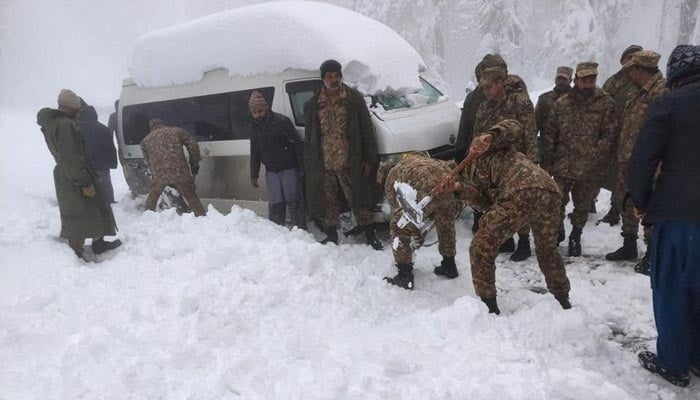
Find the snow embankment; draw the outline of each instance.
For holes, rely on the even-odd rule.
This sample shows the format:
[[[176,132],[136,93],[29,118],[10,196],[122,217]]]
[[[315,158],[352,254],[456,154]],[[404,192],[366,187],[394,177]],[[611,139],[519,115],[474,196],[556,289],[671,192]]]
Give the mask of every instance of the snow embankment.
[[[344,66],[344,80],[364,93],[369,94],[387,90],[406,91],[421,88],[418,73],[426,67],[423,59],[409,43],[386,25],[341,7],[309,1],[281,1],[243,7],[193,20],[186,23],[146,34],[137,40],[129,69],[137,85],[153,87],[183,84],[200,80],[205,72],[217,68],[226,68],[231,75],[247,76],[279,73],[287,69],[296,69],[317,71],[324,60],[334,58]]]

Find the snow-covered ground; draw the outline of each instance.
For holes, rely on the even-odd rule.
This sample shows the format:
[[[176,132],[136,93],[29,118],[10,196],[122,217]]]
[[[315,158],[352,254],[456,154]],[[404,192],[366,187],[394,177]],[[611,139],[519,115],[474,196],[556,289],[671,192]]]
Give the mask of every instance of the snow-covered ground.
[[[142,199],[131,200],[118,170],[113,172],[120,202],[114,207],[124,245],[97,264],[79,262],[58,238],[59,217],[51,179],[52,162],[31,111],[2,112],[0,130],[21,139],[13,146],[0,147],[0,361],[0,399],[529,399],[697,399],[699,379],[694,378],[694,387],[679,390],[638,366],[635,350],[652,345],[655,336],[648,279],[632,272],[632,263],[608,263],[601,256],[620,245],[618,229],[593,223],[607,211],[607,193],[601,194],[599,214],[591,217],[583,237],[584,258],[566,261],[572,287],[573,310],[563,311],[552,297],[529,289],[545,287],[534,258],[517,264],[500,255],[496,276],[502,315],[490,316],[472,289],[467,251],[471,236],[468,212],[457,222],[459,279],[449,281],[437,278],[431,270],[441,260],[436,247],[422,248],[417,255],[416,289],[411,292],[387,285],[381,278],[395,273],[389,248],[381,253],[348,241],[338,246],[321,246],[310,233],[281,228],[238,207],[225,216],[211,209],[205,218],[141,211]]]

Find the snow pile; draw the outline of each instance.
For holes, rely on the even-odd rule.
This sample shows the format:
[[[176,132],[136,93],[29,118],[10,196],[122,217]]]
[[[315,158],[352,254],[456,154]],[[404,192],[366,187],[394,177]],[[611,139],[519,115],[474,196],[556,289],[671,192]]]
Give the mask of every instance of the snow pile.
[[[316,71],[324,60],[331,58],[338,60],[344,67],[344,79],[351,85],[368,94],[388,90],[403,91],[420,89],[419,72],[425,68],[424,61],[414,48],[394,31],[377,21],[337,6],[307,1],[284,1],[249,6],[215,14],[172,27],[143,35],[136,43],[130,69],[134,81],[139,85],[153,87],[189,83],[201,79],[204,73],[215,68],[225,68],[233,75],[249,76],[254,74],[277,73],[289,68]]]

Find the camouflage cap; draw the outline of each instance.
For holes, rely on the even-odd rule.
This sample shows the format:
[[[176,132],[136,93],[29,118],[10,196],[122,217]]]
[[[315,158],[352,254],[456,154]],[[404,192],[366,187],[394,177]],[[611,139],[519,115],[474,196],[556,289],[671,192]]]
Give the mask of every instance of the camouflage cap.
[[[623,52],[621,56],[620,60],[621,64],[625,58],[635,53],[643,50],[643,47],[638,45],[630,45],[630,46],[626,48]]]
[[[502,68],[498,67],[490,67],[484,69],[481,73],[479,84],[483,86],[488,85],[495,81],[504,80],[507,78],[507,74]]]
[[[482,65],[482,70],[487,68],[494,67],[499,67],[503,69],[507,75],[508,69],[507,64],[500,54],[486,54],[483,58],[480,64]]]
[[[623,69],[627,69],[633,66],[638,66],[646,68],[658,68],[658,63],[661,57],[660,54],[653,51],[647,50],[643,50],[633,54],[631,59],[623,65]]]
[[[573,71],[573,69],[567,66],[558,66],[556,70],[556,78],[561,77],[563,77],[567,79],[572,79]]]
[[[154,118],[149,121],[149,129],[151,129],[151,130],[158,126],[163,125],[162,119]]]
[[[518,121],[514,119],[507,119],[498,123],[491,127],[490,131],[496,131],[500,133],[500,135],[494,135],[494,141],[490,144],[490,149],[493,150],[508,148],[521,141],[522,139],[522,124]]]
[[[577,65],[576,70],[576,77],[579,78],[590,76],[595,76],[599,74],[597,68],[599,63],[591,62],[582,62]]]

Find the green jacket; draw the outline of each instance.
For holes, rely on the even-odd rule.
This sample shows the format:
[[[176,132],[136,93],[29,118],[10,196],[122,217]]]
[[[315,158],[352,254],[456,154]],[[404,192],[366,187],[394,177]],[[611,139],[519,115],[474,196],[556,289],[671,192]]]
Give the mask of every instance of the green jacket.
[[[376,179],[376,173],[379,163],[379,159],[376,136],[368,109],[362,94],[355,90],[346,86],[348,103],[348,118],[346,135],[349,147],[348,162],[353,192],[353,204],[357,207],[373,208],[378,200],[378,193]],[[321,131],[318,106],[318,98],[321,88],[314,95],[306,105],[305,116],[305,141],[303,149],[303,158],[307,207],[308,214],[312,218],[319,218],[323,215],[324,207],[322,203],[322,179],[324,171],[324,166],[321,141]],[[362,171],[362,163],[368,163],[372,168],[372,173],[370,177],[365,176]]]
[[[55,109],[43,108],[37,113],[37,122],[41,127],[48,148],[55,160],[56,164],[53,173],[62,226],[60,236],[67,239],[77,240],[88,238],[99,238],[103,236],[116,235],[116,226],[110,205],[106,202],[95,172],[87,163],[86,155],[85,140],[75,120]],[[97,193],[95,197],[89,198],[83,195],[80,187],[94,185]]]

